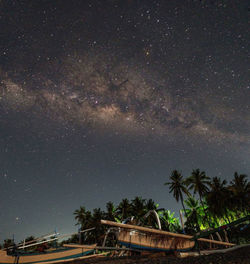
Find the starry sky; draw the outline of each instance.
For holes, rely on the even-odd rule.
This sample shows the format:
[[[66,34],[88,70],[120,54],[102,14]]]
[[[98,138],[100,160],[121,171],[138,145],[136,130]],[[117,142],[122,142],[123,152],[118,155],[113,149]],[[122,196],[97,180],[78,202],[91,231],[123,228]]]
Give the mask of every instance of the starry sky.
[[[163,207],[177,212],[180,207],[164,185],[173,169],[179,169],[185,176],[189,176],[192,170],[198,168],[205,171],[209,177],[219,176],[230,181],[235,171],[250,175],[250,91],[248,70],[249,66],[249,33],[248,29],[249,7],[246,0],[91,0],[58,1],[0,0],[0,241],[13,235],[19,240],[29,235],[38,235],[57,230],[62,233],[77,231],[72,211],[83,205],[90,209],[98,207],[105,208],[106,202],[112,201],[116,204],[126,197],[130,199],[139,196],[153,199]]]

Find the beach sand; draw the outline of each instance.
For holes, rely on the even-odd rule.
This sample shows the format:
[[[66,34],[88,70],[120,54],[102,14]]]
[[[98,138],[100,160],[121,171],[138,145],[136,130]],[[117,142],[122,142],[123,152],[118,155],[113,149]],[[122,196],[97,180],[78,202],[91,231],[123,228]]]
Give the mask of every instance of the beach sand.
[[[108,257],[97,259],[91,259],[83,261],[74,261],[69,264],[87,264],[91,263],[100,264],[226,264],[224,263],[233,264],[250,264],[250,244],[248,246],[241,248],[225,253],[217,253],[209,255],[205,255],[194,257],[178,258],[174,256],[170,256],[154,257],[154,258],[147,256],[119,257],[121,258],[106,258]]]

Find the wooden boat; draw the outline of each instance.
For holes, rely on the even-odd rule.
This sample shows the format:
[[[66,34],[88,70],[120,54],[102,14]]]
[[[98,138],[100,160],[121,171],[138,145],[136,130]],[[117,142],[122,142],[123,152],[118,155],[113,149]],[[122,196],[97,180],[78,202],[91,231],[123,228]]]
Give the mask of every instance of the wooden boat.
[[[93,253],[95,245],[92,245],[87,248],[89,249],[77,248],[63,248],[43,253],[30,253],[16,254],[10,255],[6,253],[8,252],[4,250],[0,250],[0,264],[19,263],[19,264],[28,263],[32,264],[39,263],[60,263],[66,260],[80,258],[84,256],[86,256]]]
[[[79,233],[74,233],[58,236],[59,233],[53,233],[49,234],[39,237],[27,242],[25,240],[17,245],[11,246],[0,251],[0,264],[15,263],[47,263],[59,263],[71,261],[75,259],[84,259],[92,257],[95,257],[99,254],[91,254],[93,253],[95,250],[96,244],[92,245],[88,245],[86,249],[82,248],[74,247],[69,248],[64,246],[58,249],[46,250],[48,243],[54,242],[59,239],[70,236],[91,231],[95,229],[95,227],[84,230],[77,232]],[[37,250],[41,250],[39,253],[35,252],[24,251],[24,250],[36,247],[38,246]]]
[[[194,240],[191,239],[194,237],[187,235],[174,233],[140,226],[128,224],[124,224],[105,220],[101,220],[101,223],[107,225],[119,228],[118,229],[117,234],[117,239],[119,244],[128,248],[133,248],[138,250],[153,251],[157,252],[166,251],[188,251],[194,248],[195,244]],[[226,242],[218,241],[202,238],[198,238],[197,240],[202,242],[206,242],[216,244],[227,246],[233,246],[234,244]]]

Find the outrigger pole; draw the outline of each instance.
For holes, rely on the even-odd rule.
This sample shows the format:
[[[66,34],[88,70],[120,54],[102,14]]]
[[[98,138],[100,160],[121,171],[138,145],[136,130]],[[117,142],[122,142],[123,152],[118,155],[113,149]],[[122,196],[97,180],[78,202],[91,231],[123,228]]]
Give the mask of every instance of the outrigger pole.
[[[122,248],[112,247],[96,246],[94,247],[90,245],[86,245],[70,244],[63,244],[63,247],[74,248],[92,249],[97,250],[106,250],[123,251],[133,251],[140,252],[142,251],[138,250],[130,248]]]
[[[25,246],[25,241],[24,239],[24,243],[19,243],[17,247],[17,249],[22,249],[31,247],[37,245],[43,244],[49,242],[55,241],[62,238],[70,236],[75,234],[79,234],[79,233],[75,233],[67,234],[59,236],[56,236],[60,233],[53,233],[35,239],[31,241],[28,241]],[[93,228],[91,228],[80,231],[80,233],[83,233],[96,229],[95,228],[94,226]],[[6,248],[4,249],[12,249],[13,247],[14,246]],[[54,237],[54,238],[43,240],[43,239],[47,238],[51,238],[49,237]]]
[[[202,232],[197,233],[195,236],[193,236],[192,240],[195,240],[204,237],[209,236],[211,234],[215,233],[219,231],[224,230],[231,227],[246,221],[250,220],[250,215],[249,215],[245,217],[244,217],[230,223],[208,231]]]
[[[22,248],[22,246],[31,245],[29,244],[34,244],[34,243],[42,240],[46,238],[50,238],[59,234],[60,233],[51,233],[47,234],[43,236],[36,238],[32,239],[34,240],[28,241],[26,242],[24,238],[24,242],[20,243],[17,244],[18,249],[19,248]],[[4,248],[4,250],[12,249],[15,246],[11,246],[7,248]],[[14,239],[14,234],[13,237]],[[44,242],[46,242],[45,240]],[[14,240],[13,241],[14,243]]]
[[[25,246],[21,246],[17,248],[20,249],[22,249],[30,247],[37,245],[43,244],[48,242],[52,242],[53,241],[58,240],[58,238],[54,238],[52,239],[46,240],[31,244]]]
[[[48,238],[55,237],[60,234],[58,233],[54,232],[56,233],[52,233],[39,237],[34,239],[30,241],[27,241],[26,243],[25,238],[23,243],[19,243],[18,246],[19,249],[23,249],[24,247],[28,247],[27,246],[35,243],[45,239]],[[46,242],[49,240],[46,240],[42,242]]]

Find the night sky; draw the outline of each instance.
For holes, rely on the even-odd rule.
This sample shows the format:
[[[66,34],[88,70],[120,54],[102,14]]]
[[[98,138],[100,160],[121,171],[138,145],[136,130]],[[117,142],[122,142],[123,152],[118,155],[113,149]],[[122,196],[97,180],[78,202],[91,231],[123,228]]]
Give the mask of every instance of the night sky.
[[[123,198],[131,199],[137,196],[151,198],[167,209],[176,210],[176,217],[180,208],[164,185],[173,169],[179,169],[185,177],[190,175],[192,169],[201,168],[211,177],[217,176],[230,181],[235,171],[250,175],[250,91],[248,70],[249,62],[249,33],[248,28],[249,8],[246,0],[119,0],[52,0],[11,0],[0,0],[0,241],[15,234],[17,240],[33,235],[45,234],[56,229],[62,233],[77,231],[72,211],[83,205],[88,209],[100,207],[104,210],[106,202],[113,201],[116,205]]]

